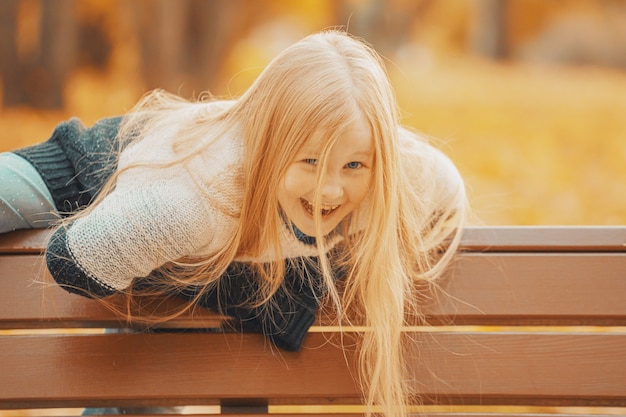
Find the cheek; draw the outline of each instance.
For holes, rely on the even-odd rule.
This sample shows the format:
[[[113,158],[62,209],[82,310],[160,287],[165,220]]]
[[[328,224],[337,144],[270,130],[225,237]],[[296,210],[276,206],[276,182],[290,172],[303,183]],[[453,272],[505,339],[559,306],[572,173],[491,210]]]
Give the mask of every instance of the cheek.
[[[305,181],[303,181],[302,176],[297,172],[299,171],[295,168],[292,167],[287,170],[280,183],[278,192],[279,198],[284,200],[298,198],[306,191],[305,186]]]
[[[371,181],[369,177],[365,178],[360,178],[356,181],[354,183],[352,187],[351,200],[355,205],[359,204],[366,198],[369,193],[371,186]]]
[[[282,182],[283,195],[288,196],[292,196],[292,195],[297,188],[297,181],[295,181],[293,177],[285,177]]]

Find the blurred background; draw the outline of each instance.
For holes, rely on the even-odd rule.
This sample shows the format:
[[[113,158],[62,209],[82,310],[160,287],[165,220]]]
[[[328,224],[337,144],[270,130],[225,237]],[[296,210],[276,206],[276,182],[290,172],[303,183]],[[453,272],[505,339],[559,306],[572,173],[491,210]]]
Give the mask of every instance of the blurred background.
[[[475,216],[473,223],[534,225],[551,224],[626,224],[626,0],[454,0],[299,0],[0,0],[0,69],[1,73],[0,152],[45,140],[58,122],[76,115],[89,125],[99,118],[125,113],[148,90],[160,87],[191,99],[206,91],[225,97],[240,95],[276,53],[309,33],[332,27],[342,28],[369,41],[384,56],[403,114],[403,122],[424,133],[456,162],[467,182]]]

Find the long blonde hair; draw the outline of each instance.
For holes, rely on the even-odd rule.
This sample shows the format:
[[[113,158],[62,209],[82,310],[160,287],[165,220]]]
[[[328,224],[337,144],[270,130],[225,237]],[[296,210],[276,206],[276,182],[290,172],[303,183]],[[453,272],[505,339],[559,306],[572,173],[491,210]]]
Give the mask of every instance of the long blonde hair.
[[[437,278],[450,262],[457,247],[464,216],[465,196],[462,185],[447,191],[446,199],[437,194],[440,165],[425,161],[415,161],[422,166],[404,166],[399,153],[400,141],[418,140],[412,133],[400,127],[395,99],[381,57],[366,43],[340,31],[325,31],[305,38],[279,54],[240,98],[222,105],[209,106],[205,103],[190,103],[162,92],[154,92],[143,100],[126,118],[119,135],[123,141],[140,140],[195,107],[195,117],[177,134],[176,147],[179,157],[175,164],[188,162],[211,141],[198,145],[198,137],[227,135],[240,137],[243,142],[243,162],[240,167],[243,202],[240,212],[227,214],[238,218],[236,231],[220,251],[205,259],[179,260],[161,269],[171,282],[213,284],[237,257],[255,257],[269,253],[274,262],[255,264],[260,276],[258,304],[268,300],[283,282],[285,267],[278,235],[285,226],[276,193],[287,169],[302,145],[314,134],[322,134],[327,142],[321,157],[317,188],[321,189],[325,164],[334,143],[345,129],[361,117],[370,126],[375,146],[375,158],[369,194],[363,206],[342,223],[343,243],[333,252],[332,267],[324,237],[317,233],[319,272],[323,277],[324,289],[340,323],[347,324],[357,311],[369,330],[362,333],[359,354],[361,380],[369,410],[375,405],[388,417],[404,416],[411,392],[404,366],[402,327],[420,317],[415,295],[416,285]],[[338,268],[346,272],[339,291],[332,272]],[[113,189],[118,171],[99,198]]]

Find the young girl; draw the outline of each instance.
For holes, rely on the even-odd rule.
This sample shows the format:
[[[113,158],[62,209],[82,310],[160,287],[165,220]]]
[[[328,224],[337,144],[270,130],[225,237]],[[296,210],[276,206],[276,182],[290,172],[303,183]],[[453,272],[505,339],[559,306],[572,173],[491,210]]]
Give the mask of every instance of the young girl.
[[[404,372],[402,326],[419,318],[415,287],[438,277],[450,262],[457,247],[465,212],[464,185],[455,167],[446,157],[399,124],[395,100],[380,57],[366,44],[340,31],[327,31],[304,38],[278,55],[245,93],[235,101],[206,100],[192,103],[156,90],[124,118],[104,120],[87,130],[76,119],[60,125],[47,142],[3,156],[2,176],[22,176],[20,189],[30,189],[14,200],[15,190],[3,190],[14,215],[1,218],[4,229],[46,226],[51,218],[36,216],[50,210],[67,217],[56,230],[49,243],[46,259],[53,278],[69,291],[93,297],[158,290],[188,297],[192,303],[215,308],[239,318],[244,328],[262,331],[278,346],[295,351],[300,347],[322,301],[335,310],[339,323],[348,324],[348,317],[356,317],[372,330],[363,332],[360,342],[360,366],[367,404],[379,406],[386,416],[402,416],[411,390]]]

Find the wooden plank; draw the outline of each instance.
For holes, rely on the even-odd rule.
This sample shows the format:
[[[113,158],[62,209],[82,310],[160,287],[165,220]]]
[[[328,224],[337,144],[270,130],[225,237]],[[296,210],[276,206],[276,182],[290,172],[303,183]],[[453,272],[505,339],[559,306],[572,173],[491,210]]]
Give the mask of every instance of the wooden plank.
[[[462,411],[454,412],[437,412],[421,411],[417,408],[414,416],[423,417],[614,417],[620,414],[588,413],[538,413],[530,411],[526,413],[493,412],[478,412],[472,411],[466,412]],[[341,411],[324,413],[314,412],[315,413],[304,412],[299,409],[296,412],[287,414],[283,413],[253,413],[241,412],[231,413],[229,409],[227,413],[221,413],[230,417],[296,417],[300,416],[307,417],[364,417],[365,413],[346,413]],[[171,416],[171,414],[122,414],[127,417],[144,417],[149,416],[160,417]],[[211,409],[211,412],[205,413],[194,413],[186,415],[203,416],[211,416],[216,415]],[[35,415],[40,416],[44,416],[49,415],[59,417],[59,414],[46,414],[38,410]]]
[[[48,229],[34,229],[32,230],[22,230],[10,233],[0,234],[0,253],[12,253],[37,254],[42,253],[48,239],[52,231]]]
[[[617,414],[614,409],[602,410],[602,408],[584,409],[577,413],[565,412],[551,407],[551,413],[547,413],[535,410],[538,407],[524,407],[527,411],[510,412],[505,409],[518,409],[521,407],[498,407],[498,411],[491,411],[492,407],[473,407],[471,406],[449,407],[458,411],[430,411],[431,406],[424,406],[422,407],[416,407],[413,416],[418,417],[606,417],[620,415],[624,414]],[[298,412],[289,414],[277,413],[272,412],[270,417],[296,417],[300,415],[308,417],[363,417],[364,413],[356,414],[358,413],[302,413]],[[229,414],[229,417],[268,417],[268,414],[237,414],[233,415]]]
[[[3,282],[3,286],[0,292],[0,329],[5,329],[97,327],[126,327],[123,317],[114,313],[104,305],[101,300],[91,299],[67,292],[57,285],[42,264],[42,258],[37,255],[13,255],[0,257],[0,276]],[[196,308],[191,312],[159,327],[199,327],[204,328],[219,327],[226,317],[204,308]],[[141,306],[144,315],[172,312],[178,307],[186,303],[183,299],[156,300],[152,305]],[[137,314],[141,311],[136,305],[132,313]],[[120,299],[117,305],[124,305]],[[115,298],[109,300],[115,302]]]
[[[488,251],[547,252],[560,251],[564,252],[613,251],[626,252],[626,227],[621,226],[474,226],[465,228],[461,243],[461,250],[470,251]]]
[[[626,414],[626,410],[622,408],[598,407],[569,407],[565,408],[534,406],[478,406],[456,405],[420,405],[409,407],[411,415],[422,417],[556,417],[606,417]],[[256,408],[215,406],[193,406],[185,408],[184,414],[198,416],[213,415],[217,413],[226,414],[230,417],[268,417],[268,413],[271,417],[294,417],[298,416],[313,417],[365,417],[365,407],[361,405],[344,406],[326,405],[303,406],[299,405],[273,405]],[[0,412],[0,416],[11,415],[20,415],[54,416],[54,417],[76,415],[76,409],[32,409],[30,410],[13,410],[9,412]],[[123,415],[130,417],[136,417],[149,415],[160,416],[173,414],[135,414],[126,408]]]
[[[301,352],[284,352],[273,350],[259,334],[162,334],[158,335],[127,334],[94,336],[0,337],[0,359],[4,377],[0,379],[0,401],[5,408],[76,406],[122,403],[128,405],[134,397],[143,405],[206,404],[208,399],[266,399],[271,403],[331,403],[335,400],[358,402],[359,392],[345,363],[344,352],[321,334],[310,334]],[[626,406],[626,334],[427,333],[411,335],[419,340],[419,359],[414,360],[415,389],[427,403],[478,404],[513,404],[520,401],[528,405],[585,405]],[[348,348],[348,362],[352,361],[352,354]]]
[[[460,255],[457,265],[446,278],[440,281],[438,293],[424,309],[432,324],[451,323],[485,325],[499,324],[522,325],[607,325],[626,326],[626,304],[623,299],[626,289],[626,253],[530,254],[497,253],[493,254],[465,253]],[[41,264],[41,257],[34,255],[13,255],[0,257],[0,276],[3,280],[3,289],[0,293],[0,328],[83,327],[118,327],[120,318],[102,306],[100,302],[68,293],[57,286]],[[198,308],[192,313],[168,323],[174,327],[217,327],[224,318],[206,309]],[[185,302],[181,300],[158,301],[158,308],[146,307],[148,313],[169,311]]]
[[[614,417],[621,414],[613,413],[605,414],[595,409],[588,412],[574,413],[560,413],[556,409],[557,413],[538,413],[533,411],[509,413],[505,411],[501,412],[494,412],[484,411],[480,412],[470,411],[446,412],[431,411],[421,411],[417,408],[414,416],[425,417]],[[297,411],[292,413],[249,413],[244,411],[232,413],[229,409],[227,413],[221,412],[229,417],[296,417],[300,416],[307,417],[364,417],[365,413],[348,413],[340,411],[332,412],[316,412],[310,413],[302,410],[300,406]],[[38,410],[32,415],[41,416],[52,416],[57,417],[75,415],[77,414],[58,414],[51,410],[47,413],[48,410]],[[171,416],[174,414],[162,414],[122,414],[126,417],[144,417],[148,416],[161,417]],[[202,412],[195,412],[185,415],[202,416],[213,416],[217,414],[212,410],[206,413]],[[23,414],[18,415],[28,415],[27,411]],[[3,415],[0,411],[0,416]]]
[[[456,324],[504,324],[619,325],[626,326],[626,304],[623,297],[626,292],[626,253],[551,253],[543,254],[521,253],[499,253],[493,254],[465,253],[460,256],[453,270],[438,283],[440,289],[425,312],[435,323],[453,318]]]
[[[469,226],[464,231],[461,243],[461,250],[468,251],[528,251],[532,252],[553,251],[626,251],[626,226]],[[27,230],[4,234],[0,234],[0,253],[41,253],[50,234],[50,230]]]

